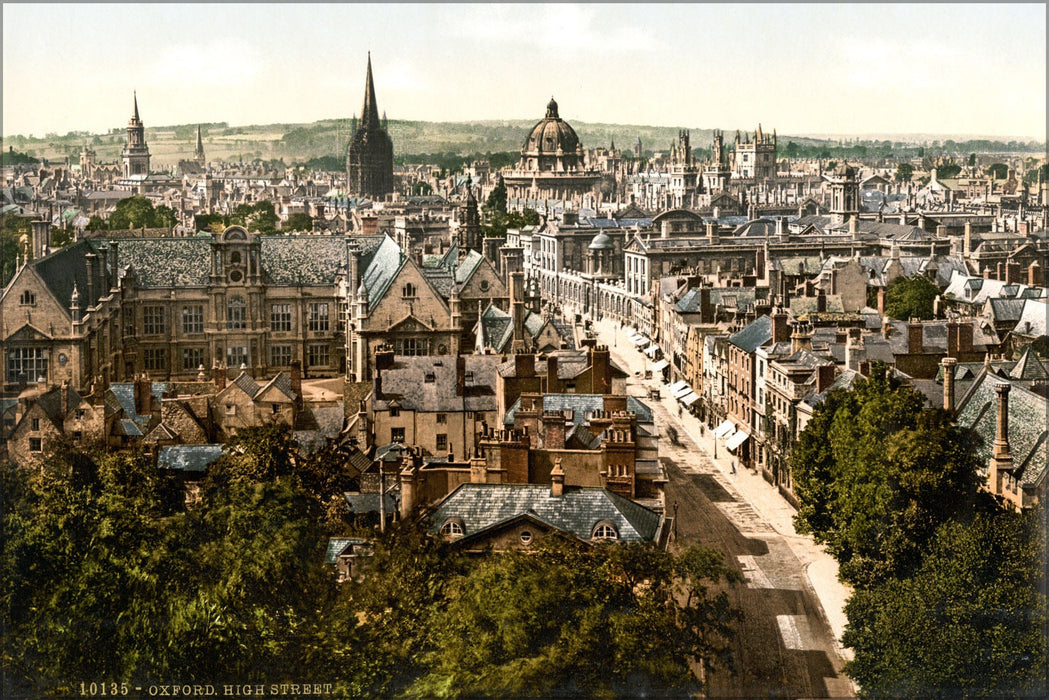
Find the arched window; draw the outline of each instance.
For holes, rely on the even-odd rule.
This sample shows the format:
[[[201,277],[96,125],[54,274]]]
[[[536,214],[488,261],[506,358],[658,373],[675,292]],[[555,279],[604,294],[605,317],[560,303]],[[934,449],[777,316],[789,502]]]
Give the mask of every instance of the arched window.
[[[228,299],[227,306],[227,319],[226,326],[228,330],[243,330],[246,326],[246,304],[243,296],[233,296]]]
[[[412,298],[416,297],[416,288],[414,284],[410,283],[406,283],[402,288],[402,298]]]
[[[32,291],[28,290],[24,290],[19,298],[19,304],[23,306],[31,306],[35,305],[35,295]]]
[[[443,535],[454,537],[460,537],[464,535],[464,530],[462,522],[457,518],[446,521],[442,526],[440,532]]]
[[[608,521],[600,521],[595,527],[593,531],[592,538],[594,540],[618,540],[619,536],[618,533],[613,524]]]
[[[230,265],[237,265],[241,264],[241,254],[237,251],[233,251],[230,256]]]

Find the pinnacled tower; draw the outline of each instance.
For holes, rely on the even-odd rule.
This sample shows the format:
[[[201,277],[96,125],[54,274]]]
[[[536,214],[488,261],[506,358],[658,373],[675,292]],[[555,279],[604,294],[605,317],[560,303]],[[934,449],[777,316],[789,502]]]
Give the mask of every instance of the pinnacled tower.
[[[144,138],[144,127],[139,115],[137,103],[137,93],[134,93],[134,100],[133,113],[128,123],[127,130],[127,141],[122,152],[123,170],[124,178],[139,175],[144,176],[149,174],[150,154]]]
[[[466,184],[466,197],[461,209],[457,241],[458,256],[460,260],[468,254],[469,250],[473,250],[483,254],[482,247],[482,234],[478,204],[472,185],[472,180],[468,176]]]
[[[346,157],[347,179],[347,188],[350,195],[380,199],[393,192],[393,146],[392,141],[380,119],[376,102],[369,51],[367,67],[365,92],[360,123],[355,128],[348,147]]]

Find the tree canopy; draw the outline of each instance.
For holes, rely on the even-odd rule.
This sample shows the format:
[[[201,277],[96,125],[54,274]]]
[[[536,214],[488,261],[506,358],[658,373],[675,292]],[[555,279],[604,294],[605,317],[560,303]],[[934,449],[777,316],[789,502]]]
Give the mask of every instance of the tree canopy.
[[[895,176],[895,180],[898,182],[909,182],[913,176],[914,168],[910,163],[902,162],[897,165]]]
[[[995,163],[989,166],[988,171],[991,177],[995,179],[1004,179],[1008,177],[1009,167],[1004,163]]]
[[[280,225],[283,232],[311,232],[313,228],[313,217],[304,213],[294,213],[289,215],[287,220]]]
[[[896,320],[907,320],[911,318],[930,319],[934,318],[934,300],[941,293],[937,285],[923,275],[912,277],[900,277],[893,281],[886,289],[885,302],[885,314]]]
[[[867,587],[910,572],[919,562],[922,549],[939,524],[969,513],[982,499],[979,492],[973,433],[954,426],[949,415],[941,410],[923,409],[923,396],[894,378],[884,366],[870,378],[857,381],[850,392],[834,392],[819,406],[797,442],[790,461],[797,495],[801,504],[795,519],[799,532],[810,533],[839,561],[842,579],[857,587]]]
[[[142,196],[135,196],[120,201],[110,215],[106,227],[110,230],[119,230],[144,228],[169,228],[177,225],[177,217],[172,209],[165,205],[154,206],[150,200]]]
[[[1039,591],[1043,582],[1044,520],[1033,514],[1001,513],[979,516],[970,524],[949,521],[939,528],[928,553],[914,575],[871,590],[858,590],[847,604],[848,625],[842,642],[855,650],[855,657],[845,668],[867,696],[942,698],[983,697],[1046,697],[1046,598]]]

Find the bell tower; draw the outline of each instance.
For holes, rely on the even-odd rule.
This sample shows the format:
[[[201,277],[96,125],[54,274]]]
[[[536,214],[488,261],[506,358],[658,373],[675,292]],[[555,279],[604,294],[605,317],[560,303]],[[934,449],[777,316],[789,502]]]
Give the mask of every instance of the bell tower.
[[[122,152],[123,170],[123,175],[125,179],[135,176],[144,176],[150,173],[150,155],[144,136],[144,126],[139,116],[136,92],[133,98],[133,113],[127,125],[127,138],[125,146]]]

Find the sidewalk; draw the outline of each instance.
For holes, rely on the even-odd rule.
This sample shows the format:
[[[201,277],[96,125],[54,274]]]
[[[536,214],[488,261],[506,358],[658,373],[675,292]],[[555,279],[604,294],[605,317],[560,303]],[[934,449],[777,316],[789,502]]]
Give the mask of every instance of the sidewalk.
[[[677,420],[691,438],[729,481],[733,482],[741,497],[762,516],[785,541],[806,570],[807,575],[838,645],[839,656],[851,660],[851,651],[842,647],[840,643],[847,620],[843,610],[851,592],[850,588],[838,581],[838,563],[808,536],[798,535],[793,524],[794,508],[759,473],[740,467],[732,474],[733,457],[721,443],[717,448],[717,459],[713,457],[715,439],[711,431],[687,410],[683,410]],[[594,328],[603,341],[616,339],[608,343],[612,356],[625,370],[642,373],[633,380],[645,388],[660,388],[660,400],[671,416],[676,415],[679,404],[668,391],[660,379],[643,380],[647,358],[629,342],[630,329],[617,330],[614,323],[603,321],[594,323]]]

